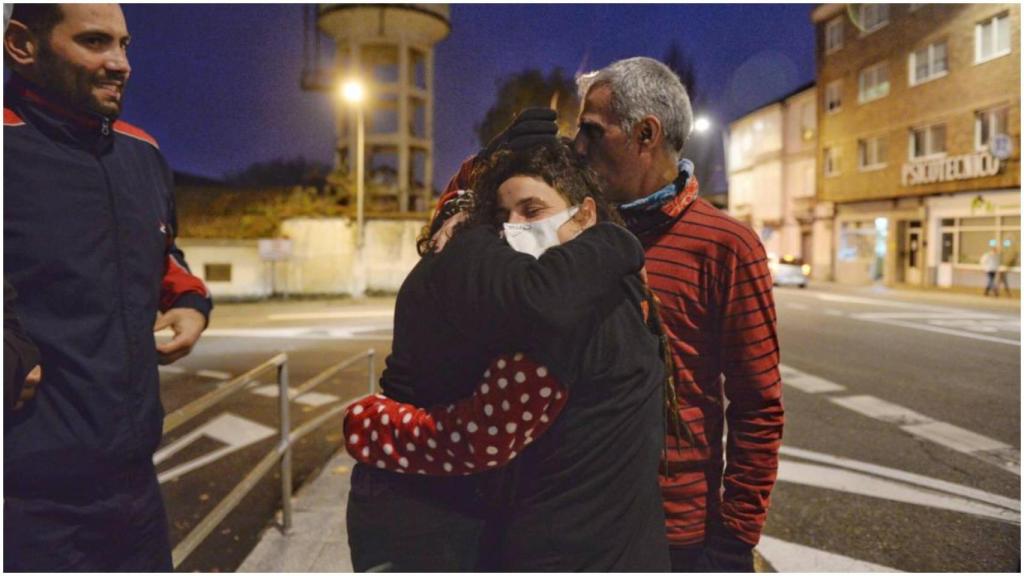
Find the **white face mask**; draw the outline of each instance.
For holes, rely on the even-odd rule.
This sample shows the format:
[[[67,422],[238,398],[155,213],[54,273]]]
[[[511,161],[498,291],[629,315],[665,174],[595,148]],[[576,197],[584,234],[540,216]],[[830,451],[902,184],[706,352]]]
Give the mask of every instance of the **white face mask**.
[[[557,234],[558,229],[578,212],[579,207],[571,207],[566,210],[542,220],[526,223],[503,223],[505,239],[511,247],[517,251],[528,254],[538,258],[549,248],[560,244]]]

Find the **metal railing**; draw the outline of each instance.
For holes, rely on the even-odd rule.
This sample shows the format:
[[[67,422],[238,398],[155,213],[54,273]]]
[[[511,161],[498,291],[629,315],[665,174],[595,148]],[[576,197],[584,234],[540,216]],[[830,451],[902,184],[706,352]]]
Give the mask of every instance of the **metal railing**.
[[[334,407],[292,431],[290,419],[290,403],[364,358],[368,360],[368,393],[373,394],[375,386],[375,350],[368,350],[331,366],[294,389],[289,389],[288,356],[282,352],[241,375],[226,382],[213,391],[166,416],[163,429],[165,435],[255,382],[256,377],[269,369],[276,368],[279,397],[279,442],[243,478],[196,526],[172,551],[173,564],[176,569],[236,507],[274,465],[280,463],[282,509],[282,530],[287,533],[292,528],[292,446],[299,440],[344,411],[355,399]]]

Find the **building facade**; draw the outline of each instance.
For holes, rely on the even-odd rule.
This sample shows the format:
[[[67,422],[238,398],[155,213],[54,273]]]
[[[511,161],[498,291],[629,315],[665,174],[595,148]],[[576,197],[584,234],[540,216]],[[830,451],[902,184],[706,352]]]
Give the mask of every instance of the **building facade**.
[[[824,4],[811,15],[816,28],[818,97],[818,211],[823,215],[833,211],[831,267],[835,281],[845,283],[961,287],[983,286],[986,279],[979,260],[990,247],[998,248],[1010,285],[1018,288],[1020,272],[1020,6],[1008,4],[849,4]]]
[[[780,256],[792,256],[801,258],[812,266],[812,277],[827,278],[830,247],[820,247],[815,240],[816,228],[820,227],[816,213],[816,192],[815,163],[817,151],[816,89],[812,85],[802,87],[777,101],[751,112],[730,124],[727,139],[729,206],[730,214],[751,226],[761,237],[767,252]],[[821,270],[816,264],[818,254],[823,254]]]

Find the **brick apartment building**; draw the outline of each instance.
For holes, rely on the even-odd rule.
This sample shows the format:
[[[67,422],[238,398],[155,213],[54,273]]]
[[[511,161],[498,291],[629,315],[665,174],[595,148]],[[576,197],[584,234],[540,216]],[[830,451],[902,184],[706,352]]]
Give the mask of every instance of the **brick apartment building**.
[[[983,286],[985,276],[978,261],[991,245],[999,248],[1011,286],[1018,288],[1020,279],[1020,5],[1009,4],[825,4],[811,13],[816,30],[818,145],[818,214],[832,217],[832,230],[822,229],[825,242],[814,241],[833,256],[830,266],[835,281],[854,284],[875,282],[946,287]]]

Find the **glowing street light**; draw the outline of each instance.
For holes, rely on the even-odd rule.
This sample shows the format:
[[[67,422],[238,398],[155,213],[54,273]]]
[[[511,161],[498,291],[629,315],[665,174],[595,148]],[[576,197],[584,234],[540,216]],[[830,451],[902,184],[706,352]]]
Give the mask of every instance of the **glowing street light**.
[[[703,116],[696,118],[694,125],[694,131],[698,133],[702,133],[708,131],[711,127],[711,121],[706,117]]]
[[[365,98],[366,92],[364,85],[358,80],[352,79],[344,82],[340,85],[340,93],[342,98],[347,102],[351,104],[361,104]]]
[[[363,103],[366,97],[366,90],[364,84],[357,79],[351,79],[342,83],[339,88],[339,92],[343,100],[353,106],[356,110],[357,120],[356,167],[357,222],[357,248],[361,250],[364,243],[364,212],[365,178],[364,174],[365,154],[365,141],[364,108]]]

